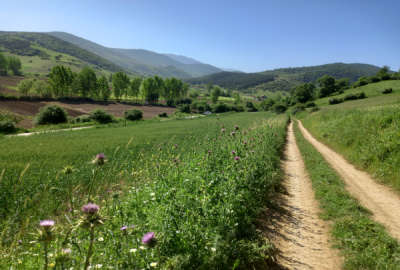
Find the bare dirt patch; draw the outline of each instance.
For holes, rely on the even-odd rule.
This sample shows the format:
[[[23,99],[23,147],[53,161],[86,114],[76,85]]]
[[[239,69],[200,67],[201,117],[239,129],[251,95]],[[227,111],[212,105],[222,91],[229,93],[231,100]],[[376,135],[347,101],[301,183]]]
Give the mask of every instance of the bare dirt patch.
[[[284,214],[274,215],[272,222],[273,225],[272,232],[273,241],[279,252],[277,256],[278,263],[282,269],[339,269],[342,264],[342,260],[338,254],[338,251],[331,248],[329,233],[329,225],[318,217],[320,210],[317,202],[314,197],[314,194],[311,183],[306,172],[304,164],[294,136],[293,128],[293,124],[291,123],[288,130],[288,139],[285,154],[285,158],[282,164],[285,174],[284,186],[288,194],[282,195],[280,204]]]
[[[400,216],[398,212],[400,208],[400,198],[395,192],[388,187],[378,183],[371,176],[364,172],[357,169],[343,158],[343,157],[315,139],[303,126],[299,120],[299,127],[303,135],[322,155],[329,164],[337,171],[344,181],[347,189],[351,195],[355,197],[362,205],[373,213],[373,219],[379,223],[381,223],[394,238],[400,240]]]
[[[4,100],[0,100],[0,111],[7,111],[16,114],[24,119],[17,125],[21,127],[28,128],[33,127],[32,118],[35,115],[39,112],[40,108],[50,104],[54,105],[58,105],[64,108],[70,117],[76,117],[82,115],[87,114],[96,109],[101,109],[117,117],[122,117],[127,109],[128,110],[137,109],[143,111],[143,115],[144,119],[149,119],[154,117],[161,113],[166,112],[167,114],[171,114],[175,112],[175,108],[156,106],[136,106],[117,103],[100,104],[94,103],[66,103],[55,101],[48,102],[42,101],[22,101]]]
[[[0,76],[0,94],[18,96],[20,96],[20,94],[16,91],[10,88],[11,87],[16,87],[20,81],[24,79],[24,77],[20,76]]]

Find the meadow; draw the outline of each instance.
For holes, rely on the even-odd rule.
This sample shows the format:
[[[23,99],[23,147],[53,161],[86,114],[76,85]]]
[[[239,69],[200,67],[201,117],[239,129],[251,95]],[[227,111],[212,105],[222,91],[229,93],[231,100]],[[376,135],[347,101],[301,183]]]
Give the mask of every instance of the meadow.
[[[3,150],[0,154],[1,250],[0,268],[27,269],[37,269],[45,266],[66,269],[83,267],[123,269],[146,269],[156,267],[167,269],[216,269],[258,267],[272,262],[274,250],[271,244],[257,233],[256,219],[260,214],[261,208],[272,203],[281,178],[280,157],[285,140],[287,116],[274,117],[268,113],[237,113],[186,120],[173,120],[162,122],[144,122],[124,127],[97,128],[79,131],[37,135],[24,138],[0,138],[0,145]],[[91,201],[99,206],[92,211],[82,211],[81,207]],[[55,225],[50,224],[39,226],[39,220],[54,219]]]

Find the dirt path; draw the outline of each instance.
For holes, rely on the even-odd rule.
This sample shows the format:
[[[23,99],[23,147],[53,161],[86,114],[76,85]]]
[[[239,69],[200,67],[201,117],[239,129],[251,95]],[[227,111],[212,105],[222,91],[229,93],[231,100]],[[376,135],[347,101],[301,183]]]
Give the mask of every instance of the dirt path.
[[[303,126],[300,121],[299,123],[300,129],[303,135],[323,156],[326,160],[339,174],[343,179],[346,185],[347,190],[366,208],[372,212],[374,220],[382,224],[392,236],[400,240],[400,217],[399,213],[400,205],[400,197],[392,191],[389,187],[382,185],[377,182],[370,176],[366,173],[357,169],[349,163],[341,156],[326,146],[315,139]]]
[[[65,131],[73,131],[85,129],[94,128],[94,126],[90,126],[86,127],[80,127],[64,129],[50,130],[35,132],[25,133],[21,133],[13,135],[7,135],[7,137],[25,136],[29,136],[37,134],[50,133],[60,132]]]
[[[309,179],[307,175],[301,155],[296,142],[293,130],[293,124],[291,123],[288,130],[288,140],[285,152],[286,159],[283,162],[283,166],[286,176],[284,181],[284,185],[288,194],[283,196],[281,205],[285,213],[281,216],[273,218],[272,222],[275,228],[274,239],[273,241],[280,252],[277,257],[279,265],[288,269],[340,269],[342,262],[337,251],[330,248],[328,225],[318,217],[319,207],[317,202],[314,197],[314,193]]]

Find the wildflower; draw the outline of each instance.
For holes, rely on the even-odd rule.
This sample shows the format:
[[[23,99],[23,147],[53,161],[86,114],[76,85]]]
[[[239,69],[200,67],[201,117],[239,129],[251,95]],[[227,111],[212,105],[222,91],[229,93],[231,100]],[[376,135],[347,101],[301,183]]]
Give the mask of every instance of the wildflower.
[[[103,237],[99,237],[98,240],[99,242],[103,242],[104,240],[104,238]]]
[[[239,156],[235,156],[234,159],[236,161],[240,160],[240,157]]]
[[[229,134],[232,136],[235,136],[236,134],[237,133],[233,131]]]
[[[234,155],[236,154],[236,151],[232,150],[234,151],[230,152]]]
[[[143,246],[138,247],[142,250],[144,250],[146,248]]]
[[[102,264],[98,264],[94,267],[97,269],[98,269],[102,268]]]
[[[131,253],[136,253],[137,251],[137,249],[135,248],[131,249],[128,251]]]
[[[153,232],[149,232],[145,234],[142,238],[142,243],[149,246],[153,246],[156,242],[155,233]]]
[[[66,249],[62,249],[61,252],[64,256],[65,255],[71,254],[72,250],[69,248],[64,248]]]
[[[216,248],[214,246],[213,248],[212,246],[211,251],[216,252]]]
[[[127,226],[123,226],[119,229],[122,231],[125,231],[129,228]]]
[[[48,265],[50,268],[54,268],[55,267],[55,263],[51,263]]]
[[[73,167],[68,165],[69,166],[64,167],[62,171],[62,173],[66,174],[67,175],[73,173],[74,169]]]
[[[235,130],[239,130],[239,126],[237,125],[235,125],[234,128]]]
[[[104,165],[104,164],[107,160],[106,161],[106,157],[104,153],[101,153],[97,154],[95,158],[92,162],[94,164],[100,165]]]
[[[157,262],[153,262],[149,264],[151,265],[150,266],[154,268],[157,267],[158,263]]]
[[[221,129],[221,133],[224,133],[226,130],[227,129],[223,128]]]
[[[93,203],[89,203],[87,204],[82,207],[82,211],[87,214],[94,214],[98,212],[99,210],[99,206]]]
[[[54,220],[44,220],[40,221],[40,226],[44,228],[46,230],[47,230],[52,227],[53,227],[55,223]]]

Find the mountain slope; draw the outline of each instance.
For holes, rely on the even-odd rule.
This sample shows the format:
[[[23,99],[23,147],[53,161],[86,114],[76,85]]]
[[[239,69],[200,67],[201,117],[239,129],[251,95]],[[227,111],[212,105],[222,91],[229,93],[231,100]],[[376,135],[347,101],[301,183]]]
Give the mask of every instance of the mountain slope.
[[[166,77],[170,76],[174,76],[182,78],[187,78],[206,75],[218,72],[222,71],[221,70],[213,66],[201,63],[193,59],[187,57],[168,54],[161,54],[146,50],[140,49],[128,49],[108,48],[82,38],[63,32],[50,32],[49,34],[71,43],[84,49],[101,56],[110,61],[130,71],[146,75],[158,75]]]
[[[62,62],[60,58],[68,59],[72,66],[77,65],[90,65],[99,70],[105,70],[115,72],[123,69],[122,68],[107,60],[95,54],[81,48],[70,43],[44,33],[16,32],[6,32],[0,31],[0,50],[12,54],[27,58],[37,58],[38,62],[44,64],[45,60],[56,60],[52,62]],[[33,59],[27,61],[32,64]],[[49,65],[47,69],[52,68]]]
[[[376,66],[365,64],[354,64],[334,63],[325,65],[291,68],[284,68],[255,73],[222,72],[197,78],[188,79],[187,82],[194,84],[215,84],[223,87],[247,91],[261,90],[276,91],[288,91],[293,87],[299,84],[307,82],[314,82],[320,77],[324,75],[331,75],[338,79],[341,78],[349,78],[350,82],[355,82],[360,76],[371,76],[377,73],[380,68]]]

